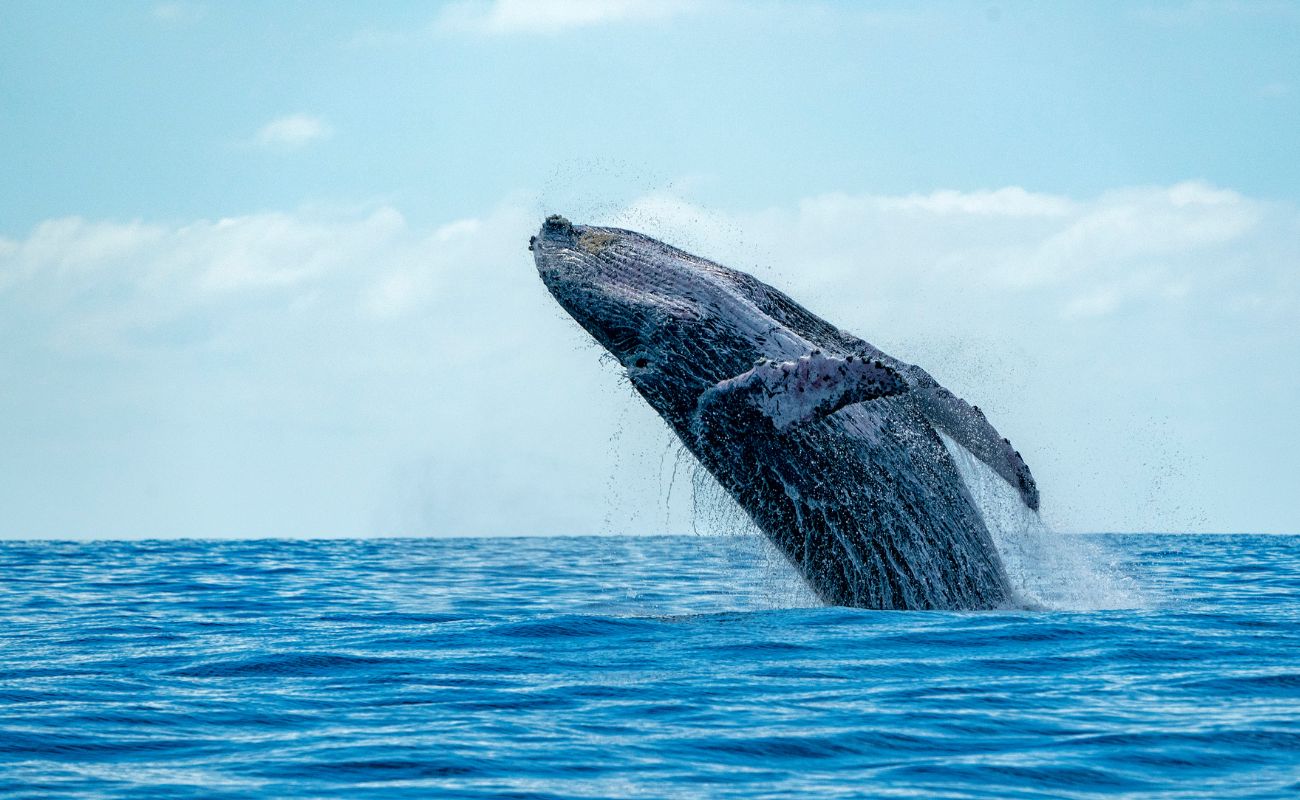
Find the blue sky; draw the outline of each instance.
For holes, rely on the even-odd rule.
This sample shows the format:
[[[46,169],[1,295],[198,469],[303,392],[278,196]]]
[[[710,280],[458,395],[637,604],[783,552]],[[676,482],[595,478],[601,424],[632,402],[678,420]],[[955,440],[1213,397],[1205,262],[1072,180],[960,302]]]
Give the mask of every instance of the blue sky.
[[[545,212],[635,227],[764,277],[840,325],[929,370],[984,409],[1025,454],[1044,489],[1044,515],[1060,530],[1300,530],[1297,478],[1300,325],[1300,8],[1291,3],[778,3],[503,1],[446,4],[200,3],[6,4],[0,18],[0,418],[0,537],[642,533],[691,528],[689,464],[675,478],[672,439],[543,292],[523,245]]]

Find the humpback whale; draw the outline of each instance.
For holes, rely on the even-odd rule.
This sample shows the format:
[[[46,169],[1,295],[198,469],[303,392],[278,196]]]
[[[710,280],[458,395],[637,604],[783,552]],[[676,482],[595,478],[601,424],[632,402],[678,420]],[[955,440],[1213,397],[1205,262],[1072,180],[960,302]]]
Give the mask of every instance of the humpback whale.
[[[693,255],[631,230],[575,224],[552,214],[529,243],[541,280],[558,303],[622,365],[632,386],[668,424],[684,444],[828,604],[877,609],[981,609],[1008,606],[1014,599],[989,531],[940,434],[964,448],[1013,486],[1026,506],[1037,511],[1040,493],[1025,461],[979,410],[943,387],[920,367],[903,362],[816,316],[783,293],[749,275]]]

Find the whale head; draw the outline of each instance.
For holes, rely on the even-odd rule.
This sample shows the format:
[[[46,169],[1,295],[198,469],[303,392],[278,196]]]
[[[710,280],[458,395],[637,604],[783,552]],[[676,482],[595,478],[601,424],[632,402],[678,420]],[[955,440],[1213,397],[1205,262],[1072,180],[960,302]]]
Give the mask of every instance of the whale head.
[[[560,305],[624,367],[633,386],[671,423],[685,424],[700,395],[715,384],[750,368],[756,360],[803,355],[814,346],[788,331],[755,303],[743,274],[681,251],[639,233],[615,228],[577,225],[558,215],[549,216],[530,244],[541,279]]]

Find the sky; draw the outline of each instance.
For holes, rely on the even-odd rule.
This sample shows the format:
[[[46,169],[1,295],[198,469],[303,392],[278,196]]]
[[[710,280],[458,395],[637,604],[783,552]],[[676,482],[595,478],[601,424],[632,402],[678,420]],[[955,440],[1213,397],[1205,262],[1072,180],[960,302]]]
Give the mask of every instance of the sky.
[[[1300,532],[1300,4],[1261,2],[895,3],[519,0],[447,3],[195,2],[54,3],[7,0],[0,14],[0,538],[639,534],[697,530],[713,493],[668,431],[540,285],[525,245],[547,213],[637,229],[762,278],[838,325],[927,370],[983,410],[1026,457],[1043,492],[1043,517],[1059,531]]]

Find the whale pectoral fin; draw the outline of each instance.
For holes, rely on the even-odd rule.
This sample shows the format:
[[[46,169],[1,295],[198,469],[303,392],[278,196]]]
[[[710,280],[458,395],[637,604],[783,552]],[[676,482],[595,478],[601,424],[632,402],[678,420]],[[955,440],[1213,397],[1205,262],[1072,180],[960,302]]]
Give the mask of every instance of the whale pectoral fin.
[[[905,392],[909,386],[894,370],[878,361],[850,356],[843,358],[814,353],[792,361],[762,362],[746,372],[717,384],[702,395],[697,406],[697,426],[715,425],[719,419],[756,411],[771,422],[779,432],[801,421],[825,417],[848,405]]]
[[[912,395],[929,422],[990,467],[1019,492],[1023,502],[1032,510],[1038,510],[1040,503],[1039,491],[1027,464],[1006,438],[1002,438],[977,407],[972,406],[946,389],[936,384],[928,387],[914,389]]]

